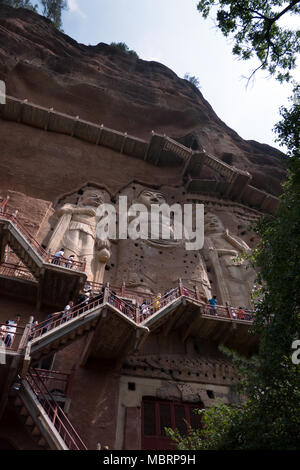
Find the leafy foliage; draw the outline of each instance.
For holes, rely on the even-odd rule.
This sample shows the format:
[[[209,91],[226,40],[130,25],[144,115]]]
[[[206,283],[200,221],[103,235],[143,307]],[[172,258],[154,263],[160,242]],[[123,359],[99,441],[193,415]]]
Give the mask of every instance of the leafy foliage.
[[[117,43],[113,42],[110,45],[114,47],[119,49],[127,54],[132,56],[136,58],[138,58],[139,57],[137,53],[133,50],[130,50],[126,43],[122,42]]]
[[[280,113],[283,119],[275,126],[275,131],[278,136],[277,140],[281,145],[285,145],[287,148],[290,156],[294,155],[300,157],[300,90],[300,85],[295,84],[293,91],[293,95],[290,99],[293,103],[292,107],[288,110],[285,106],[280,108]]]
[[[0,0],[0,4],[7,5],[16,8],[24,8],[37,12],[37,10],[38,6],[32,4],[31,0]]]
[[[213,0],[200,0],[197,6],[197,8],[204,18],[208,17],[212,10],[216,10],[216,18],[217,26],[226,37],[233,35],[234,45],[232,50],[233,54],[238,56],[242,59],[247,60],[256,55],[260,63],[259,67],[253,71],[252,75],[259,69],[266,69],[270,74],[275,76],[281,82],[291,80],[291,75],[290,71],[296,67],[296,57],[300,50],[300,32],[279,25],[282,16],[288,14],[294,15],[300,13],[299,0],[274,0],[270,1],[260,0],[221,0],[217,1]]]
[[[62,30],[62,11],[67,9],[67,1],[65,0],[40,0],[43,10],[43,16],[44,16],[51,20],[56,27],[60,30]]]
[[[39,4],[33,4],[31,0],[0,0],[0,5],[3,4],[16,8],[24,8],[28,9],[37,13],[39,12],[39,6],[41,6],[43,16],[51,20],[56,27],[60,30],[62,30],[62,12],[67,9],[67,0],[39,0]]]
[[[194,430],[189,426],[187,436],[182,436],[177,429],[165,428],[166,435],[173,440],[179,450],[191,450],[195,449],[200,450],[213,450],[221,448],[224,446],[224,438],[229,429],[234,416],[239,412],[237,407],[231,407],[219,401],[217,404],[212,406],[206,410],[195,409],[194,412],[195,412],[202,416],[203,427]]]
[[[199,89],[201,88],[200,86],[200,82],[198,78],[195,76],[190,76],[189,72],[184,75],[184,79],[187,80]]]

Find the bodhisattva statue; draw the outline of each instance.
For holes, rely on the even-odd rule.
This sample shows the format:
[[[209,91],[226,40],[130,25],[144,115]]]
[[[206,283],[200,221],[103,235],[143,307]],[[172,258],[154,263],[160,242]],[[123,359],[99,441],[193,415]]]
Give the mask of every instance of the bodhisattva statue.
[[[105,202],[105,191],[91,188],[87,188],[80,197],[76,205],[67,203],[57,210],[56,214],[59,219],[57,223],[48,245],[48,250],[54,253],[62,247],[65,249],[65,257],[75,254],[75,260],[82,261],[86,261],[86,266],[85,271],[89,280],[96,282],[103,282],[105,266],[110,257],[110,244],[108,240],[102,240],[97,238],[96,231],[96,227],[98,220],[96,213],[98,206]]]
[[[163,292],[177,285],[179,277],[187,287],[197,287],[202,298],[207,301],[211,297],[210,284],[202,256],[200,251],[189,251],[185,249],[185,238],[175,239],[172,219],[164,218],[160,221],[160,233],[162,233],[163,225],[168,224],[167,226],[170,230],[170,237],[166,239],[160,236],[158,239],[151,238],[151,226],[150,221],[151,205],[158,205],[167,204],[165,195],[158,191],[149,188],[144,188],[140,192],[129,204],[143,204],[148,212],[148,239],[128,240],[119,240],[118,245],[118,267],[114,283],[119,284],[126,280],[126,285],[155,294],[159,292]]]
[[[231,306],[236,307],[251,308],[250,300],[254,282],[256,276],[255,271],[251,268],[246,269],[247,264],[244,260],[236,258],[242,253],[250,250],[249,246],[241,239],[229,233],[229,230],[224,228],[222,221],[215,215],[209,212],[205,216],[205,237],[204,252],[214,272],[217,285],[217,296],[218,304],[225,305],[227,301]]]

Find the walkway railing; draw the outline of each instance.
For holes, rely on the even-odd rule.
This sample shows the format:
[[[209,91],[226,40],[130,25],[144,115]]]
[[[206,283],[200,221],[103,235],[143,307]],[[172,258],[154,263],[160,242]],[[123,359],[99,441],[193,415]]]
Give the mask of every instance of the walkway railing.
[[[30,387],[35,396],[42,406],[50,419],[52,423],[69,450],[87,450],[87,448],[67,417],[56,401],[54,396],[48,389],[42,377],[37,369],[34,369],[29,371],[26,377],[26,381]]]
[[[0,276],[3,276],[16,278],[33,281],[36,281],[35,277],[32,274],[26,267],[20,266],[16,264],[8,263],[4,263],[0,265]]]
[[[158,295],[151,303],[139,305],[131,304],[118,296],[107,287],[93,298],[85,301],[71,308],[67,311],[56,312],[50,315],[43,321],[38,324],[33,326],[29,340],[39,337],[51,330],[107,302],[137,324],[141,323],[169,305],[175,300],[181,297],[189,298],[198,303],[201,310],[202,314],[218,318],[224,318],[234,320],[252,321],[253,317],[253,312],[244,310],[243,315],[239,309],[235,309],[228,306],[218,306],[206,305],[199,299],[195,290],[181,286],[172,289],[162,296]]]
[[[25,347],[20,344],[25,331],[25,327],[21,327],[5,323],[0,323],[0,352],[9,351],[15,352],[19,352],[20,348]]]
[[[9,196],[6,197],[8,198],[0,198],[0,214],[5,214],[7,209],[8,199],[9,201]]]
[[[40,256],[42,257],[45,262],[50,263],[64,267],[72,270],[84,272],[85,268],[85,262],[75,261],[71,261],[67,258],[61,257],[58,258],[54,255],[45,250],[35,238],[31,234],[23,224],[19,221],[15,215],[5,212],[0,212],[0,219],[8,220],[13,223],[36,252]]]
[[[74,372],[69,373],[53,370],[49,370],[34,368],[36,369],[31,369],[31,375],[36,378],[40,377],[43,382],[45,386],[50,392],[50,393],[56,397],[58,394],[60,398],[70,398],[71,396],[72,384]],[[37,388],[36,393],[40,392]],[[34,387],[34,383],[32,383],[32,387]]]

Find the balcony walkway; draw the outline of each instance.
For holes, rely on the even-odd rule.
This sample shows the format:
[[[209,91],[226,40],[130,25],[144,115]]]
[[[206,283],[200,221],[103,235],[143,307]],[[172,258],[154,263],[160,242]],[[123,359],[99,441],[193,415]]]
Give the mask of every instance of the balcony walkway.
[[[37,292],[39,306],[42,303],[49,306],[58,306],[65,305],[72,297],[77,295],[87,279],[84,270],[85,267],[83,262],[74,261],[71,269],[67,265],[67,260],[62,258],[59,265],[54,256],[50,254],[41,246],[21,223],[15,215],[0,211],[0,256],[1,264],[5,263],[5,251],[7,244],[27,268],[31,274],[31,280],[36,279],[39,283],[38,294]]]

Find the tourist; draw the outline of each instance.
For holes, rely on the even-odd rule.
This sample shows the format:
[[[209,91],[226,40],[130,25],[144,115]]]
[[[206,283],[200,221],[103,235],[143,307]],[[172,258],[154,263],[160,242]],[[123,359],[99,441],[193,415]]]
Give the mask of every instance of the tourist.
[[[155,297],[153,306],[154,308],[154,312],[155,312],[159,310],[160,310],[161,306],[160,300],[161,298],[161,293],[160,293]]]
[[[214,315],[218,312],[216,312],[217,310],[217,299],[215,294],[209,301],[210,307],[211,305],[210,309],[210,313]]]
[[[62,323],[64,323],[72,318],[72,314],[74,305],[74,302],[73,301],[69,301],[69,303],[65,306],[64,311],[62,317]]]
[[[87,281],[85,284],[84,289],[83,288],[84,292],[89,292],[93,289],[92,288],[91,284]]]
[[[174,288],[171,288],[171,289],[167,291],[165,295],[166,301],[167,303],[173,301],[171,300],[175,300],[176,296],[176,292]]]
[[[45,334],[47,332],[53,327],[57,326],[55,322],[61,314],[61,312],[53,312],[55,313],[50,313],[46,318],[42,324],[43,329],[41,334]]]
[[[244,309],[240,306],[239,307],[236,311],[237,319],[241,319],[243,320],[245,319],[245,315],[246,313]]]
[[[144,301],[143,299],[143,302],[140,307],[142,317],[145,319],[148,315],[149,314],[149,310],[148,306],[145,299]]]
[[[189,297],[189,292],[184,286],[183,289],[183,295]]]
[[[6,337],[5,339],[5,343],[7,347],[11,347],[12,344],[16,333],[18,324],[21,318],[21,316],[19,315],[17,315],[15,320],[8,320],[8,324],[9,332]]]
[[[58,252],[57,251],[53,257],[52,264],[55,264],[60,265],[60,260],[64,255],[64,248],[61,248]]]
[[[75,255],[74,257],[74,255],[70,255],[65,264],[65,268],[66,266],[67,268],[72,269],[74,260]]]
[[[35,320],[32,325],[30,332],[30,337],[29,335],[28,341],[30,341],[34,339],[35,338],[35,334],[37,331],[38,326],[38,322],[39,321]]]
[[[9,320],[6,320],[5,325],[2,325],[0,329],[0,340],[2,340],[7,346],[6,339],[7,337],[10,332]],[[7,341],[10,343],[11,343],[11,338]]]

